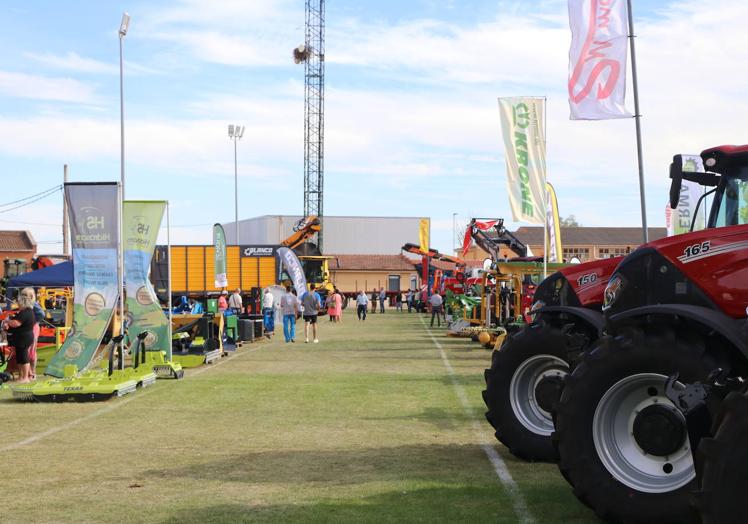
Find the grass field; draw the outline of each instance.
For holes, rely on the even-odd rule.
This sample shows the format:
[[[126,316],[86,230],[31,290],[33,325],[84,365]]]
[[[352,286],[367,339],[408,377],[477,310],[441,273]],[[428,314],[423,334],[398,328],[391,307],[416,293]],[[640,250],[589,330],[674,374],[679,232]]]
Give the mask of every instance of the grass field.
[[[529,515],[536,522],[597,522],[591,512],[578,503],[554,465],[526,464],[516,460],[496,442],[483,416],[483,373],[491,354],[466,340],[445,338],[443,330],[433,330],[434,338],[444,348],[446,362],[417,314],[372,315],[362,324],[348,310],[339,326],[321,322],[320,344],[284,343],[280,332],[271,342],[249,345],[217,364],[188,371],[183,381],[162,381],[133,395],[104,403],[32,404],[12,401],[7,388],[0,390],[0,412],[2,419],[3,497],[0,522],[145,522],[180,523],[280,521],[323,522],[518,522]],[[506,490],[483,448],[497,449],[519,489]],[[516,512],[517,501],[526,503],[527,513]]]

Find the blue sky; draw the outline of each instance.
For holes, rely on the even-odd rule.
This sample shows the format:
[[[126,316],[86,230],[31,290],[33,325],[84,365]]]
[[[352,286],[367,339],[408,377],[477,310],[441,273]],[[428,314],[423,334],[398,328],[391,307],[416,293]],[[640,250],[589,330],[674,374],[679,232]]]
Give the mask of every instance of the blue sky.
[[[302,210],[303,142],[303,68],[292,63],[291,49],[303,41],[303,0],[227,0],[36,2],[5,0],[0,9],[0,171],[3,183],[1,205],[61,183],[63,163],[69,163],[71,180],[117,180],[119,175],[118,25],[123,10],[133,17],[125,44],[127,197],[171,200],[174,242],[205,243],[210,241],[210,223],[233,220],[233,149],[226,132],[227,123],[240,123],[248,127],[239,145],[240,218],[269,214],[300,214]],[[330,215],[432,216],[433,246],[446,252],[452,245],[452,213],[462,223],[473,216],[510,218],[496,97],[516,95],[548,96],[548,178],[556,187],[562,216],[574,214],[584,226],[640,225],[633,121],[570,122],[565,90],[570,39],[565,1],[327,1],[325,211]],[[743,143],[748,75],[742,71],[748,40],[742,26],[748,7],[736,0],[705,2],[635,1],[649,225],[664,225],[668,163],[672,154],[694,152],[723,143]],[[0,213],[0,229],[30,228],[46,252],[60,251],[61,197],[55,196],[15,211]]]

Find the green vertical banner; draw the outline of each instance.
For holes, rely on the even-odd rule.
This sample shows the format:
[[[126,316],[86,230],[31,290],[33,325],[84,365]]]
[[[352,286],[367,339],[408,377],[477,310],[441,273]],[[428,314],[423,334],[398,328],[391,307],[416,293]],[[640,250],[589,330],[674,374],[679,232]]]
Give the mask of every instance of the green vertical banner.
[[[224,288],[228,287],[226,264],[226,260],[227,256],[226,251],[226,239],[224,230],[221,224],[215,224],[213,230],[214,257],[215,275],[215,287],[220,288]]]
[[[149,351],[160,351],[165,352],[167,360],[171,360],[171,344],[169,338],[169,322],[160,305],[154,289],[148,277],[160,227],[166,205],[166,201],[125,201],[123,205],[124,261],[127,330],[131,342],[141,332],[147,331],[148,334],[144,340],[145,349]]]
[[[119,297],[118,266],[118,247],[120,243],[119,191],[117,183],[65,183],[65,195],[69,215],[74,273],[74,300],[72,328],[60,350],[54,355],[44,373],[56,377],[64,376],[65,365],[75,365],[79,371],[84,369],[91,361],[98,348],[110,322]]]

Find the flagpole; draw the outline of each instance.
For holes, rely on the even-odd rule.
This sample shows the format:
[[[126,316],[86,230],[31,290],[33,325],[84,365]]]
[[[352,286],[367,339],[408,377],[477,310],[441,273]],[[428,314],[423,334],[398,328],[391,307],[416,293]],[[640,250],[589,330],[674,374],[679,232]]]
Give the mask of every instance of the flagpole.
[[[169,360],[171,360],[172,354],[171,346],[172,336],[173,309],[171,279],[171,252],[170,229],[170,203],[167,199],[166,206],[167,232],[167,295],[168,319],[169,325],[168,329],[169,351]]]
[[[547,278],[548,244],[548,198],[547,175],[547,114],[547,97],[543,97],[544,102],[543,107],[544,112],[543,117],[543,138],[544,142],[543,146],[545,153],[545,172],[546,178],[544,181],[544,243],[543,270],[543,279]]]
[[[641,213],[642,217],[643,239],[644,243],[648,243],[648,232],[646,212],[643,160],[641,130],[638,90],[638,85],[636,61],[635,46],[635,40],[632,10],[632,4],[631,0],[627,0],[628,23],[632,73],[632,77],[634,101],[636,135],[637,145],[637,153],[639,174],[640,196]]]

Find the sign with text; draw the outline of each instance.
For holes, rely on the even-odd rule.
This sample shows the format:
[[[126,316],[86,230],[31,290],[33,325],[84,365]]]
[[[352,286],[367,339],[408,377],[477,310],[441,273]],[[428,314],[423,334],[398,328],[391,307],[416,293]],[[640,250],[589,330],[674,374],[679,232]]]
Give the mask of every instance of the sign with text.
[[[120,287],[118,280],[118,247],[120,243],[119,191],[117,183],[65,183],[65,195],[70,223],[74,279],[74,298],[72,327],[62,347],[52,358],[44,373],[56,377],[63,377],[65,365],[74,365],[82,371],[91,361],[110,322],[119,297]]]

